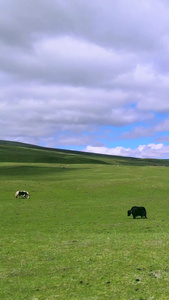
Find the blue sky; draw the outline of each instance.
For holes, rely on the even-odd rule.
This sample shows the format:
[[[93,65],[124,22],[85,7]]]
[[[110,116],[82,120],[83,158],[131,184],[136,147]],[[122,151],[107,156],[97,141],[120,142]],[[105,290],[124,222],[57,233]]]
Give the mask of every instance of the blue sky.
[[[33,1],[8,0],[0,2],[0,139],[23,142],[42,146],[107,154],[138,157],[169,158],[169,69],[168,65],[169,57],[169,2],[165,0],[104,0],[68,0],[39,0]]]

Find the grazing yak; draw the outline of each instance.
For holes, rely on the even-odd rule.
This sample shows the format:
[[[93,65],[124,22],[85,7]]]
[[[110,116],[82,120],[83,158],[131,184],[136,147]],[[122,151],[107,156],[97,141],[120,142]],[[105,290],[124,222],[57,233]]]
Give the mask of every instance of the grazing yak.
[[[129,210],[127,211],[129,217],[132,213],[133,219],[134,219],[138,216],[142,217],[141,218],[145,217],[143,218],[147,218],[147,215],[145,207],[140,207],[134,206]]]
[[[28,192],[26,191],[17,191],[15,194],[15,198],[25,198],[29,199],[29,197],[30,197]]]

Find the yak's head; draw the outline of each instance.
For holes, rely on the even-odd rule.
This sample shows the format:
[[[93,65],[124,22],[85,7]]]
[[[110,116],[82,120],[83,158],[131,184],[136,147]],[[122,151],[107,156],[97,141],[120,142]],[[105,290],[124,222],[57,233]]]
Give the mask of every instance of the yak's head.
[[[131,214],[131,210],[127,210],[129,211],[127,213],[129,217]]]

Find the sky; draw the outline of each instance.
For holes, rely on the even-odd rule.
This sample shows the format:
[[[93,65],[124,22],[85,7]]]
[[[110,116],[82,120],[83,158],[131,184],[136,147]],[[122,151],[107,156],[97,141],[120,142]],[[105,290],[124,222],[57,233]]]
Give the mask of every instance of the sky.
[[[169,158],[169,0],[163,0],[35,0],[0,0],[0,140],[16,141],[48,147],[114,155],[128,156],[140,158]]]

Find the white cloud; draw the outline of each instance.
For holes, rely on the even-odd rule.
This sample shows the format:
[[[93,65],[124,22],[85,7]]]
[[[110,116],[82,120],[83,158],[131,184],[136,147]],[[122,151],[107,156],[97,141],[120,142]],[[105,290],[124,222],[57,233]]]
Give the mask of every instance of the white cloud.
[[[169,146],[166,146],[162,144],[155,144],[151,143],[153,144],[144,145],[140,145],[136,148],[135,149],[119,147],[112,148],[100,147],[87,146],[84,150],[86,152],[96,153],[110,155],[123,156],[128,157],[147,158],[156,158],[160,159],[165,158],[169,156]]]
[[[119,139],[139,139],[146,137],[149,144],[158,140],[160,133],[169,131],[168,119],[169,109],[169,89],[168,85],[169,77],[168,67],[169,43],[169,3],[164,0],[149,0],[145,1],[125,0],[112,1],[106,0],[106,4],[101,0],[86,1],[72,0],[54,0],[18,1],[7,0],[0,3],[0,103],[0,139],[9,139],[46,144],[65,146],[78,145],[82,147],[86,145],[106,145],[107,139],[105,132],[109,126],[114,132],[120,128],[123,134],[113,134],[113,142],[119,143]],[[150,144],[141,151],[138,149],[134,151],[116,146],[116,153],[139,155],[155,151]],[[129,131],[129,124],[133,128]],[[105,151],[109,151],[106,146]]]

